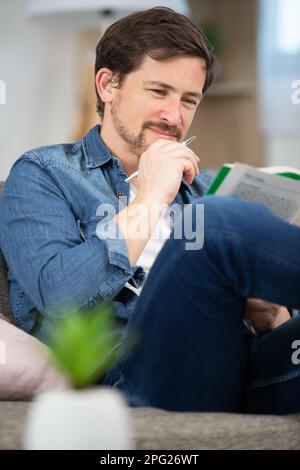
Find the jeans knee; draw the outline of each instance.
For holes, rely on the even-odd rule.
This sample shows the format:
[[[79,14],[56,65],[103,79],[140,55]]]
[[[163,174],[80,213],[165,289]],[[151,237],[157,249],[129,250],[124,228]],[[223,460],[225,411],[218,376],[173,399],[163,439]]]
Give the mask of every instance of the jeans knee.
[[[208,196],[196,199],[190,204],[185,205],[183,214],[181,209],[175,214],[174,223],[173,238],[183,241],[184,249],[188,251],[201,249],[204,244],[204,240],[214,243],[223,243],[226,239],[230,241],[233,237],[239,239],[247,236],[255,225],[259,224],[259,218],[264,224],[267,210],[255,203],[243,200],[235,196]]]
[[[263,223],[269,211],[261,205],[250,201],[246,201],[234,196],[207,196],[198,200],[195,204],[203,204],[204,206],[205,233],[211,229],[220,233],[244,233],[256,224]]]

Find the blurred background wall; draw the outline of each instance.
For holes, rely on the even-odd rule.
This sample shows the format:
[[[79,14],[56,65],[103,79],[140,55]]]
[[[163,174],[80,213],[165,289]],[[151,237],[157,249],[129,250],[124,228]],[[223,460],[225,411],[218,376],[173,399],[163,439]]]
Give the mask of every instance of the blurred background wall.
[[[292,102],[292,83],[300,79],[300,39],[298,35],[300,20],[300,0],[188,0],[192,20],[202,26],[214,44],[222,65],[222,80],[212,88],[201,105],[189,134],[199,136],[193,147],[201,158],[201,167],[217,169],[221,163],[239,161],[255,165],[292,165],[300,168],[300,105]],[[44,18],[28,18],[28,2],[24,0],[1,0],[0,5],[0,84],[5,84],[5,101],[0,96],[0,180],[5,179],[13,163],[25,150],[38,146],[81,138],[91,125],[98,122],[95,107],[93,76],[94,48],[104,27],[96,13],[77,24],[72,17],[61,16],[60,21]]]
[[[26,1],[22,0],[1,0],[0,5],[0,79],[6,83],[6,103],[0,106],[0,179],[4,179],[7,175],[11,166],[18,156],[27,149],[40,145],[68,140],[73,130],[79,87],[78,76],[80,71],[77,52],[78,34],[71,29],[65,30],[46,26],[36,21],[30,21],[25,17]]]

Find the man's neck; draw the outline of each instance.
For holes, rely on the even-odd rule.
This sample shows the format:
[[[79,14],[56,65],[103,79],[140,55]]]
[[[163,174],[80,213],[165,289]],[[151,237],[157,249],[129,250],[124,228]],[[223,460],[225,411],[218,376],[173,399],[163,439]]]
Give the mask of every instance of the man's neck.
[[[139,162],[139,157],[130,150],[124,141],[120,137],[113,127],[109,126],[109,127],[103,124],[100,129],[100,134],[102,139],[105,144],[118,159],[121,163],[125,171],[128,176],[137,170]]]

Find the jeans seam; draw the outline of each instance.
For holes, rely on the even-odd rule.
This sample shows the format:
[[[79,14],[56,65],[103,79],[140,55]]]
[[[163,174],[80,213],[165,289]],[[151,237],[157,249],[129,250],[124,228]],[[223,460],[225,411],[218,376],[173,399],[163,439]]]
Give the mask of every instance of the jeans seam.
[[[249,391],[254,389],[277,384],[281,383],[286,382],[295,378],[300,377],[300,371],[296,371],[287,374],[283,374],[269,379],[260,380],[248,388]]]

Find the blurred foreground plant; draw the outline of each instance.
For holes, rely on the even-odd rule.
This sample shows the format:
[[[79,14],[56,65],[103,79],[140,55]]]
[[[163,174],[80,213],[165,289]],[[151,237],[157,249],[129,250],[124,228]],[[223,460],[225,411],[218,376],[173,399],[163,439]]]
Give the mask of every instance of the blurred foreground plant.
[[[111,304],[107,303],[102,303],[98,309],[94,309],[82,312],[78,311],[70,310],[53,323],[49,332],[49,345],[53,353],[52,355],[55,363],[58,368],[67,378],[74,388],[82,388],[95,383],[119,360],[124,352],[125,347],[129,347],[129,341],[120,345],[120,337],[115,332],[116,328]]]

